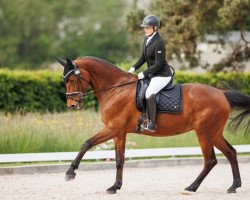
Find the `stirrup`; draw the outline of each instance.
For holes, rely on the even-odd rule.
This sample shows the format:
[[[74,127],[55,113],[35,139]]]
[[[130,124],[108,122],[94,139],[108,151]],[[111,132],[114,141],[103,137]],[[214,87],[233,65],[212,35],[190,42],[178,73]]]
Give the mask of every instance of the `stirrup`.
[[[150,120],[147,125],[146,130],[152,132],[156,132],[157,127],[154,122],[153,122]]]
[[[145,119],[140,125],[141,132],[142,131],[147,130],[148,122],[149,124],[148,119]]]

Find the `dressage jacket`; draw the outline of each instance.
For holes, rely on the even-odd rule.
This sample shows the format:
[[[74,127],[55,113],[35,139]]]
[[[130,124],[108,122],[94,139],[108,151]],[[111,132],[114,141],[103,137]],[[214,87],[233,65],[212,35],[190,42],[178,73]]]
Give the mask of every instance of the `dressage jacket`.
[[[141,56],[134,66],[135,70],[139,69],[146,61],[148,68],[144,71],[143,72],[144,76],[151,78],[157,76],[164,76],[162,77],[168,76],[172,76],[172,73],[170,68],[168,64],[165,59],[165,47],[164,42],[160,36],[157,32],[153,37],[148,43],[146,46],[146,43],[147,39],[145,38],[143,45],[143,50]]]

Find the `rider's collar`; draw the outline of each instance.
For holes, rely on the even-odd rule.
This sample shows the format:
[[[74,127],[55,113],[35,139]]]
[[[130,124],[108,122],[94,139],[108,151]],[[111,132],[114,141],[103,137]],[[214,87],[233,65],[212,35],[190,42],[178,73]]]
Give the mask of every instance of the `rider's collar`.
[[[146,43],[147,45],[149,41],[154,37],[157,32],[155,31],[154,33],[150,35],[147,39]]]

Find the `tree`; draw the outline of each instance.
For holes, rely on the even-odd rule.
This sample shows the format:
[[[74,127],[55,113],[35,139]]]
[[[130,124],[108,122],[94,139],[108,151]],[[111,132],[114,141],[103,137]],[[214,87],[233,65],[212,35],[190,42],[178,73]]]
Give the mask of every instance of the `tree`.
[[[129,40],[130,51],[131,55],[136,56],[134,57],[139,57],[140,53],[141,55],[141,50],[138,50],[141,48],[142,34],[141,34],[142,32],[141,27],[138,25],[141,24],[142,20],[145,16],[146,15],[144,10],[136,10],[131,12],[127,15],[127,27],[126,27],[129,32],[132,33],[129,37],[128,42]]]
[[[229,68],[237,70],[244,66],[242,63],[250,58],[249,53],[250,50],[249,43],[244,36],[244,31],[250,31],[250,0],[213,0],[209,1],[205,0],[157,0],[152,2],[151,12],[157,15],[159,15],[162,21],[161,30],[162,37],[167,39],[167,43],[166,47],[168,60],[174,56],[183,63],[187,61],[189,67],[194,67],[200,65],[200,53],[197,49],[197,44],[205,41],[207,34],[215,34],[221,36],[220,44],[225,44],[226,39],[229,32],[233,30],[241,31],[241,40],[237,43],[231,43],[230,45],[232,49],[232,54],[215,65],[210,69],[213,71],[219,71],[223,68]],[[141,15],[142,11],[141,10],[137,10],[127,16],[127,22],[129,27],[134,27],[137,22],[136,19]],[[228,49],[228,45],[224,45],[223,47]],[[137,32],[134,28],[132,33]]]
[[[1,42],[0,47],[0,66],[10,66],[14,67],[19,66],[33,67],[42,63],[48,59],[55,51],[56,45],[54,45],[58,37],[57,24],[64,19],[62,18],[73,16],[67,11],[71,8],[76,8],[84,10],[84,6],[78,7],[81,4],[75,5],[73,0],[69,5],[68,1],[61,0],[60,3],[49,0],[40,1],[36,0],[13,0],[15,1],[2,0],[0,3],[0,22],[1,26],[0,33]]]
[[[104,2],[100,0],[90,1],[92,0],[60,0],[56,1],[50,0],[0,0],[0,66],[7,67],[36,68],[43,64],[53,61],[55,56],[75,58],[75,57],[89,55],[101,57],[112,62],[120,62],[126,55],[127,50],[126,35],[121,24],[121,17],[124,10],[124,1],[109,0]]]
[[[67,29],[69,37],[65,37],[62,42],[67,49],[71,49],[70,53],[71,57],[76,57],[80,55],[89,55],[99,57],[116,63],[120,62],[127,57],[128,50],[127,39],[127,33],[124,29],[124,26],[120,25],[124,23],[123,17],[124,7],[124,1],[111,0],[105,1],[99,0],[91,1],[93,0],[88,0],[87,3],[89,6],[88,10],[80,20],[76,20],[74,24],[69,24],[70,28],[71,29]],[[76,49],[71,47],[79,47]]]
[[[243,63],[244,61],[248,61],[250,58],[250,41],[248,41],[245,37],[244,32],[250,30],[250,12],[249,14],[250,6],[250,0],[232,0],[234,1],[225,0],[224,3],[223,7],[218,10],[220,18],[221,16],[220,23],[220,28],[225,32],[233,30],[238,30],[240,33],[240,37],[239,41],[235,44],[231,44],[232,48],[232,52],[228,57],[224,59],[219,63],[214,66],[214,71],[218,71],[222,70],[224,66],[229,67],[230,67],[235,70],[239,69],[240,68],[244,68],[244,64]]]

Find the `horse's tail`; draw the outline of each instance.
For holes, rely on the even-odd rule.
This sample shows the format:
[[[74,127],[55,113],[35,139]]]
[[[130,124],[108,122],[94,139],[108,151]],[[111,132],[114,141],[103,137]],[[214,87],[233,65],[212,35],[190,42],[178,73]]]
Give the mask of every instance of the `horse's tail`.
[[[235,112],[233,115],[229,124],[229,130],[236,132],[237,129],[244,126],[245,127],[246,126],[245,132],[245,136],[249,133],[250,125],[250,96],[237,91],[231,90],[226,90],[228,91],[224,91],[224,93],[231,107]]]

